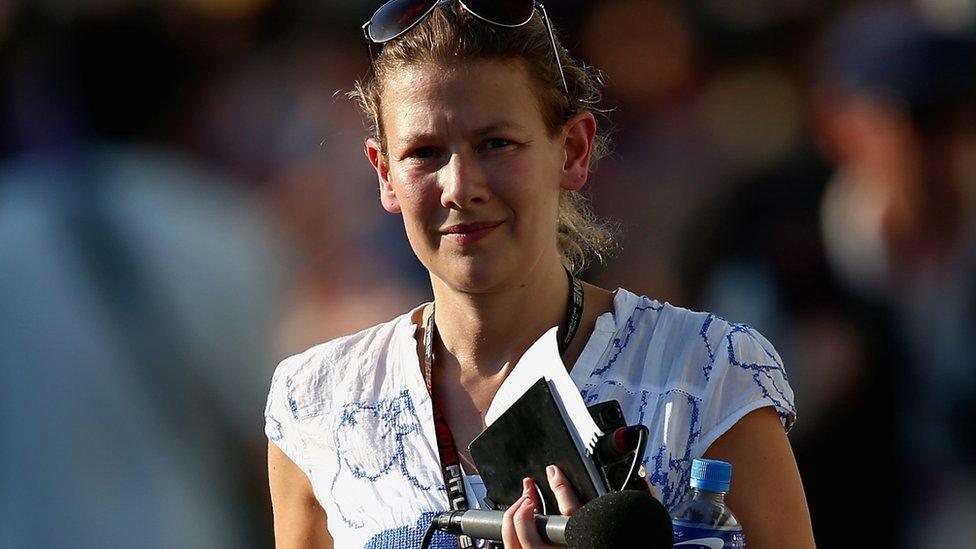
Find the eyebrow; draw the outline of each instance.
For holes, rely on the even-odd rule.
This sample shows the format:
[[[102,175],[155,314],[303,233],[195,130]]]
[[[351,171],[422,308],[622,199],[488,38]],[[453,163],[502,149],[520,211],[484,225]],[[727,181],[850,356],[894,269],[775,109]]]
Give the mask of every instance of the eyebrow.
[[[478,137],[493,133],[500,131],[511,130],[520,131],[524,131],[524,127],[516,122],[499,122],[501,123],[492,124],[475,130],[469,133],[470,135]]]
[[[525,127],[515,122],[506,121],[487,125],[468,132],[467,136],[476,138],[491,134],[496,132],[509,130],[514,131],[521,132],[525,131]],[[404,141],[408,142],[425,141],[433,137],[433,133],[425,131],[415,132],[403,136]]]

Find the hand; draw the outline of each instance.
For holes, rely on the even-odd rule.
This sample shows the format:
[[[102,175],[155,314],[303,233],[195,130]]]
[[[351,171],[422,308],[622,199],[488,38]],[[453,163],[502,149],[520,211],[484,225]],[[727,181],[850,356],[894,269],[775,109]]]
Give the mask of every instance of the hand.
[[[540,508],[539,498],[533,479],[526,477],[523,481],[523,496],[518,500],[505,512],[502,533],[505,549],[529,549],[557,547],[543,541],[537,529],[534,518],[536,510]],[[568,480],[558,467],[550,464],[547,468],[547,480],[556,498],[560,514],[564,516],[571,516],[579,507],[578,499]]]

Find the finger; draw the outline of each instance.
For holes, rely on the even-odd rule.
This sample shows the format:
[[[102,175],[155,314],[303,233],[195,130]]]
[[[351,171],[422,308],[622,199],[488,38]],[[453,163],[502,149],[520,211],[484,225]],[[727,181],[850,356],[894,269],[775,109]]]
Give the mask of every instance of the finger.
[[[532,548],[547,547],[538,532],[535,522],[535,508],[530,498],[525,497],[519,509],[517,509],[514,515],[514,525],[518,540],[522,547],[527,548]]]
[[[551,489],[555,495],[560,514],[566,516],[570,516],[577,511],[580,506],[578,499],[573,488],[568,479],[563,473],[559,467],[555,465],[549,465],[546,470],[549,484]]]
[[[533,507],[537,510],[542,509],[539,496],[539,492],[535,482],[531,477],[525,477],[522,482],[523,490],[523,495],[531,500]]]
[[[518,536],[515,528],[514,519],[515,513],[521,508],[522,504],[526,499],[524,495],[514,502],[505,512],[503,516],[502,537],[503,544],[506,549],[523,549],[518,540]]]

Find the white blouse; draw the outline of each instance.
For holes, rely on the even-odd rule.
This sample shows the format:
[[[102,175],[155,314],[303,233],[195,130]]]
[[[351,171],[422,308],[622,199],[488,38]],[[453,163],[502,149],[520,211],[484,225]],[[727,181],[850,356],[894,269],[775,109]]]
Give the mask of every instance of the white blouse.
[[[411,311],[386,323],[318,345],[281,362],[274,373],[265,415],[267,436],[308,475],[315,495],[329,516],[328,527],[337,547],[400,548],[417,546],[432,516],[449,508],[440,467],[430,400],[420,368]],[[694,312],[618,289],[614,299],[614,312],[601,315],[570,375],[587,404],[618,399],[629,424],[642,423],[651,430],[644,463],[649,479],[670,511],[686,496],[691,461],[751,410],[773,405],[788,431],[796,418],[794,398],[779,355],[761,335],[748,326],[728,322],[711,314]],[[468,477],[469,499],[484,496],[477,477]],[[430,547],[457,547],[449,536],[438,534]]]

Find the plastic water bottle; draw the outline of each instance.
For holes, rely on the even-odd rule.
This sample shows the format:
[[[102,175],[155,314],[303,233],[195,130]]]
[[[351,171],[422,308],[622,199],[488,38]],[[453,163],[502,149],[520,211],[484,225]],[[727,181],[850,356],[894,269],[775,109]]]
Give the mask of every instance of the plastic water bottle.
[[[725,495],[730,489],[732,469],[731,464],[723,461],[703,459],[695,459],[692,464],[690,485],[692,489],[692,495],[675,509],[672,520],[674,532],[674,547],[684,549],[737,549],[746,547],[742,527],[724,501]]]

